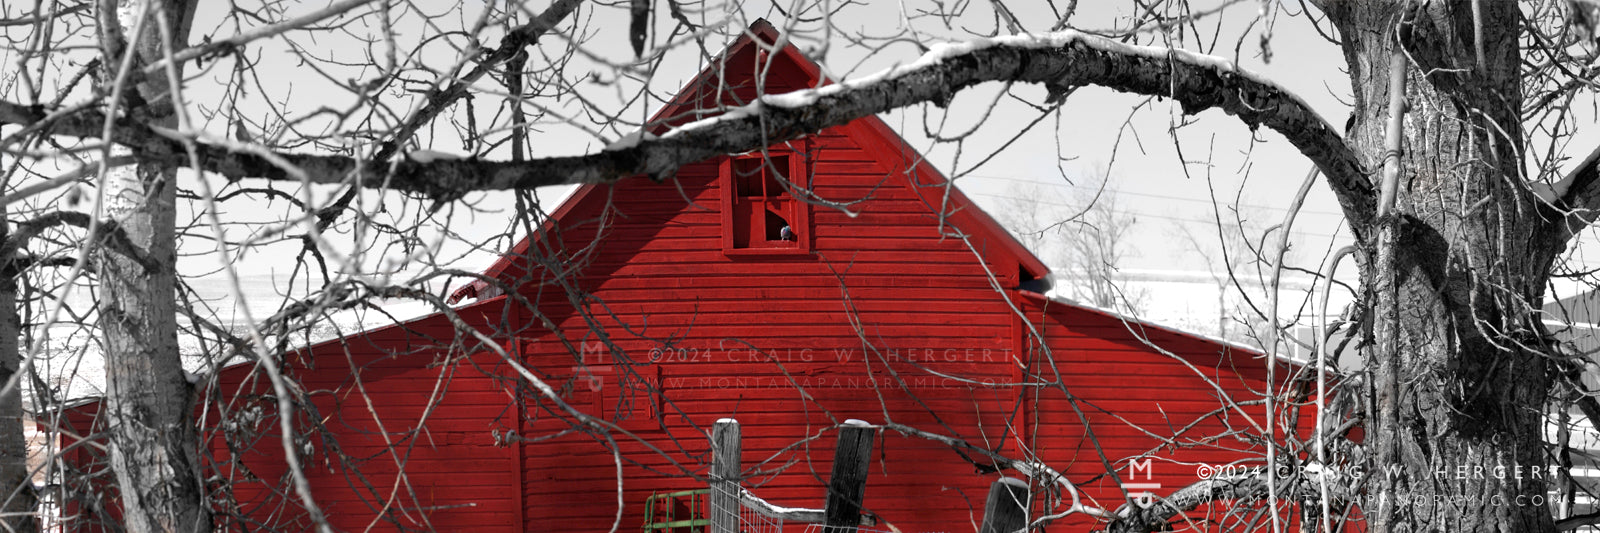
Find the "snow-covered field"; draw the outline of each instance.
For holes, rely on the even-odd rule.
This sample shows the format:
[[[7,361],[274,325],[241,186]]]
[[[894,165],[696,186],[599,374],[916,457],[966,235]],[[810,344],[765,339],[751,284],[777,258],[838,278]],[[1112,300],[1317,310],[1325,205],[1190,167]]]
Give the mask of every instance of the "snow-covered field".
[[[58,322],[49,329],[49,336],[38,345],[31,362],[58,401],[73,402],[103,396],[105,384],[105,373],[100,340],[94,331],[74,322]],[[354,332],[377,328],[427,315],[434,311],[427,303],[413,301],[378,302],[383,312],[364,308],[333,312],[307,333],[297,335],[292,344],[297,346],[318,342]],[[226,282],[221,279],[197,279],[188,282],[218,322],[226,325],[238,335],[244,336],[244,316],[234,308]],[[252,317],[258,321],[277,312],[286,299],[268,275],[240,278],[240,285]],[[223,352],[212,340],[203,340],[187,330],[187,324],[180,322],[179,350],[185,357],[186,370],[198,376],[216,365],[215,358]],[[236,364],[243,360],[236,358],[224,364]],[[73,302],[87,308],[88,301]],[[25,391],[35,388],[25,382]]]

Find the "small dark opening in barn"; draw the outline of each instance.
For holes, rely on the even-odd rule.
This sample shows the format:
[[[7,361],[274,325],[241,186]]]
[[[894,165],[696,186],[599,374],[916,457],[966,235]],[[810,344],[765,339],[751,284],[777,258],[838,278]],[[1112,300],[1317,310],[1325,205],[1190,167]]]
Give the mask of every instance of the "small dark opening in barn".
[[[1019,267],[1019,284],[1016,288],[1020,290],[1032,292],[1043,295],[1049,292],[1053,285],[1052,281],[1048,275],[1042,278],[1038,278],[1032,275],[1027,269]]]
[[[792,231],[787,220],[778,214],[768,211],[766,225],[766,241],[793,241]]]

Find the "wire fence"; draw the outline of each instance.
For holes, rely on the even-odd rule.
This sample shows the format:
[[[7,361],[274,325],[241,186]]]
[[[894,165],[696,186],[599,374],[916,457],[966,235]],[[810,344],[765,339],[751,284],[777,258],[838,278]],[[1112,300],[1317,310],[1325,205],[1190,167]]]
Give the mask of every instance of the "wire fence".
[[[835,530],[840,530],[851,531],[857,533],[902,533],[897,530],[875,528],[862,526],[856,527],[845,526],[841,528],[835,528]],[[804,533],[822,533],[828,526],[821,524],[809,524],[804,528]],[[925,532],[928,533],[943,533],[941,532]]]
[[[779,517],[770,517],[763,515],[748,505],[740,505],[740,533],[782,533],[784,528],[784,520]]]
[[[642,529],[646,533],[711,533],[713,516],[727,516],[719,512],[722,502],[739,501],[737,512],[739,533],[783,533],[785,522],[782,516],[768,516],[755,506],[762,505],[772,507],[763,500],[755,499],[743,500],[740,494],[729,494],[727,499],[711,497],[714,489],[700,489],[667,493],[654,493],[647,499],[645,509],[645,522]],[[744,492],[734,485],[734,489]]]

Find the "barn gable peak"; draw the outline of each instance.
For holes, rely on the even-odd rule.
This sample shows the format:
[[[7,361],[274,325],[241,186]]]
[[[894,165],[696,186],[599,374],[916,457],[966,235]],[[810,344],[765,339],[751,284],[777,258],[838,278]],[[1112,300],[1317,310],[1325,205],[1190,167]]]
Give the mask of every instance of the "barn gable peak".
[[[686,84],[679,93],[647,122],[645,128],[657,134],[676,126],[711,117],[751,102],[760,94],[777,94],[832,84],[818,65],[782,36],[781,32],[765,19],[758,19],[713,61]],[[948,224],[966,234],[986,263],[1003,268],[994,274],[1022,289],[1042,292],[1049,279],[1049,268],[956,187],[940,193],[941,224]],[[906,176],[896,182],[911,189],[939,187],[950,182],[880,118],[868,115],[843,127],[854,142],[873,147],[871,151],[888,166],[898,163]],[[578,187],[547,219],[537,233],[561,226],[563,219],[593,196],[607,194],[607,185],[589,184]],[[532,239],[526,236],[483,273],[485,277],[514,282],[515,263],[526,256]],[[452,304],[466,298],[483,298],[495,295],[483,281],[475,281],[456,290],[450,297]],[[750,74],[753,69],[728,67],[747,61],[760,61],[764,66],[760,80]]]

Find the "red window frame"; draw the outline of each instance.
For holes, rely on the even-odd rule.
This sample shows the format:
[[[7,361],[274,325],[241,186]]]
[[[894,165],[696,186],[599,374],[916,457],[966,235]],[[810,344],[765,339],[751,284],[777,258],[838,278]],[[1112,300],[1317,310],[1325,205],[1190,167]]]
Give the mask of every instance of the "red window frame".
[[[720,163],[719,176],[722,193],[722,237],[724,253],[730,257],[759,256],[808,255],[810,251],[811,230],[809,205],[794,196],[794,190],[810,187],[805,156],[795,151],[769,150],[725,158]],[[778,238],[779,226],[785,221],[793,233],[791,241]],[[780,181],[770,174],[775,171],[784,178]]]

